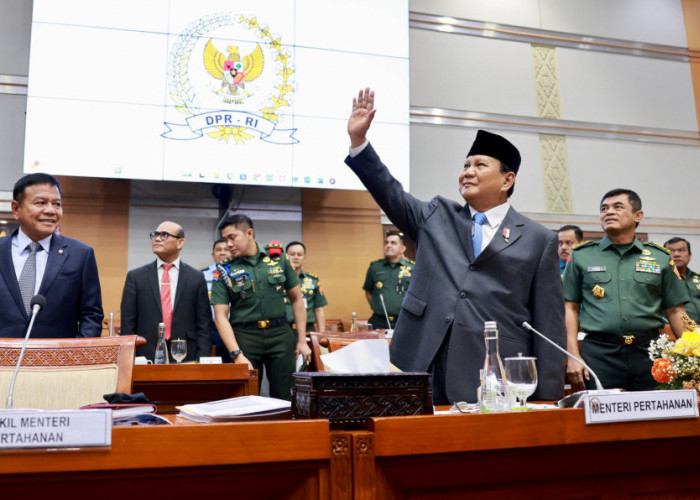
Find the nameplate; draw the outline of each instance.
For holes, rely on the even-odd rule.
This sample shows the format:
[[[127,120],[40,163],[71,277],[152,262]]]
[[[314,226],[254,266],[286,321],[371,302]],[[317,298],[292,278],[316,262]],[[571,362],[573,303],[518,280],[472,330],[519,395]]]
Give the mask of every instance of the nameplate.
[[[661,390],[657,391],[646,391],[624,392],[605,394],[590,394],[585,396],[584,407],[586,424],[608,423],[647,420],[687,418],[698,418],[699,414],[698,409],[697,392],[693,390]]]
[[[0,410],[0,449],[52,448],[107,447],[111,446],[112,417],[111,410],[106,409],[86,410],[42,410],[18,409],[16,410]]]
[[[222,360],[221,356],[215,356],[211,357],[200,357],[199,359],[199,363],[202,364],[222,364]]]

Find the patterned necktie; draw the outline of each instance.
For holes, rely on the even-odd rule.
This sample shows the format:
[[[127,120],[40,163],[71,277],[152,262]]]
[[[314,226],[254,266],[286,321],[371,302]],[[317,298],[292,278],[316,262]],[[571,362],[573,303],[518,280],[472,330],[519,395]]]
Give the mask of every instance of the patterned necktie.
[[[27,247],[30,249],[30,254],[24,264],[19,280],[19,286],[22,299],[27,315],[31,315],[31,306],[30,308],[31,299],[34,294],[36,283],[36,253],[41,247],[38,242],[31,241]]]
[[[172,264],[162,264],[163,272],[160,291],[162,310],[162,318],[165,325],[165,339],[167,340],[171,338],[172,316],[171,285],[169,271],[174,265]]]
[[[474,215],[474,229],[472,238],[474,257],[475,258],[481,253],[482,241],[483,240],[482,227],[483,223],[487,221],[487,218],[484,213],[480,212],[476,212]]]

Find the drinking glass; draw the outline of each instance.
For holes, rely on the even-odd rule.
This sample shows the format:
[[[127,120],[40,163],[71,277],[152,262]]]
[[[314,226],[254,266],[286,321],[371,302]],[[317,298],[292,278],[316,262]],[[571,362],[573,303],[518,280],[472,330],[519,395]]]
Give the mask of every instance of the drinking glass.
[[[173,360],[174,358],[179,365],[187,355],[187,345],[185,339],[171,339],[171,353]]]
[[[514,394],[516,398],[520,403],[518,407],[511,409],[519,411],[527,410],[526,403],[527,398],[535,392],[538,380],[535,360],[538,358],[532,357],[523,357],[520,353],[518,357],[511,357],[505,358],[505,371],[509,393]]]

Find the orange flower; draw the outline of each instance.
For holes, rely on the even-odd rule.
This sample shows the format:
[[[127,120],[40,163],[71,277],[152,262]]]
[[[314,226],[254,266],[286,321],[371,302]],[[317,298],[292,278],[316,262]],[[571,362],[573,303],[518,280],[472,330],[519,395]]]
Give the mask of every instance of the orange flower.
[[[674,379],[675,375],[675,371],[673,367],[671,362],[667,359],[663,358],[659,358],[654,361],[651,371],[653,377],[657,382],[662,383],[670,383]]]

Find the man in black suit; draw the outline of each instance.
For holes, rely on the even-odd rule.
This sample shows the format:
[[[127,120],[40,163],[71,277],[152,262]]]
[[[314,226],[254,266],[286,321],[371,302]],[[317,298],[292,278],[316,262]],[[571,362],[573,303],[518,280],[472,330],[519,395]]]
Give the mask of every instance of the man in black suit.
[[[8,237],[0,238],[0,337],[24,337],[30,316],[30,303],[32,296],[38,293],[46,298],[46,304],[36,318],[32,333],[33,338],[93,337],[101,335],[103,314],[100,285],[94,252],[92,248],[76,240],[56,234],[63,212],[61,187],[57,179],[50,174],[37,173],[24,176],[13,187],[12,213],[21,226]]]
[[[165,336],[169,343],[170,338],[187,339],[187,356],[184,361],[194,361],[203,356],[211,356],[211,334],[212,322],[206,282],[202,273],[180,260],[180,252],[185,242],[183,227],[173,222],[165,221],[160,224],[156,230],[151,232],[152,248],[157,257],[155,261],[128,272],[125,283],[121,303],[121,335],[139,335],[147,339],[147,344],[137,350],[136,355],[153,360],[158,336],[158,323],[165,322]]]
[[[459,401],[476,402],[479,373],[485,358],[484,321],[496,320],[500,334],[500,354],[502,358],[519,355],[536,356],[539,382],[534,398],[553,400],[562,397],[565,371],[565,356],[543,340],[524,330],[521,325],[525,320],[562,347],[566,346],[562,285],[558,270],[556,234],[516,212],[509,203],[520,161],[519,151],[503,137],[479,130],[459,175],[459,190],[466,203],[462,205],[439,196],[426,203],[408,194],[383,164],[365,137],[374,116],[374,93],[367,88],[355,98],[348,126],[352,146],[346,161],[393,223],[417,243],[417,255],[411,283],[404,299],[390,348],[392,362],[403,371],[431,372],[435,404],[444,404]]]

